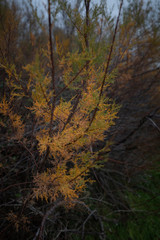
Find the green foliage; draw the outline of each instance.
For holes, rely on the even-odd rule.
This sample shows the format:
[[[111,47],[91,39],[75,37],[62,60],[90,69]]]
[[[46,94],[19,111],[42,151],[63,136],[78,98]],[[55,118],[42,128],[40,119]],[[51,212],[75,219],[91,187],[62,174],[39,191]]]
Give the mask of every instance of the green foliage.
[[[137,186],[137,190],[134,190],[134,193],[128,193],[128,196],[131,209],[131,213],[126,218],[125,222],[121,221],[114,226],[112,225],[107,225],[111,230],[109,235],[110,239],[115,239],[115,236],[118,236],[119,239],[129,239],[146,240],[153,239],[158,240],[160,235],[160,231],[159,227],[160,221],[159,214],[160,216],[159,209],[160,198],[159,194],[160,188],[159,189],[160,174],[156,170],[152,170],[145,174],[143,180],[143,182],[139,176],[139,183]]]

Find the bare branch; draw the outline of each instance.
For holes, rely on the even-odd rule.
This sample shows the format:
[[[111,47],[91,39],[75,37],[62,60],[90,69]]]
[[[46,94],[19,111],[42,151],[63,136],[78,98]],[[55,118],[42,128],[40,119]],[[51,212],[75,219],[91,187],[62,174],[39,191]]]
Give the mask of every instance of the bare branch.
[[[91,126],[94,119],[96,115],[96,113],[98,109],[98,108],[102,95],[105,83],[108,71],[110,62],[111,60],[112,53],[115,41],[115,38],[117,33],[118,25],[120,17],[122,7],[123,3],[123,0],[122,0],[120,5],[119,12],[116,23],[116,25],[112,41],[109,54],[106,67],[105,70],[104,76],[103,79],[101,86],[100,92],[99,95],[99,100],[95,109],[93,115],[89,124],[89,126],[87,129],[87,132],[90,126]]]

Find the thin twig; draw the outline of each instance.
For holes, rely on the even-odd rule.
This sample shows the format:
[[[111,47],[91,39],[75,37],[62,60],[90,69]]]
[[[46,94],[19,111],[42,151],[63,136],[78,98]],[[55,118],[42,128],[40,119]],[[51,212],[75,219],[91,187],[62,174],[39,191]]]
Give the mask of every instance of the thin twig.
[[[55,83],[55,67],[53,53],[53,46],[52,35],[52,31],[51,14],[51,4],[50,0],[48,0],[48,17],[49,33],[49,41],[50,53],[51,69],[52,85],[52,90],[53,92],[51,106],[51,114],[49,131],[49,135],[51,138],[53,130],[52,124],[53,126],[53,119],[55,107],[56,98]],[[50,149],[48,145],[46,150],[45,157],[42,159],[40,167],[40,171],[43,170],[44,165],[48,158],[50,151]]]
[[[149,120],[150,120],[154,127],[155,126],[158,130],[160,133],[160,129],[156,123],[149,117],[146,118]]]
[[[71,83],[77,79],[77,78],[83,70],[84,70],[88,63],[86,63],[79,71],[69,82],[68,84],[57,93],[56,98],[63,92],[65,92],[63,91],[67,89],[65,88],[68,88]]]
[[[38,229],[35,236],[33,240],[36,240],[37,238],[37,236],[39,240],[42,240],[42,236],[44,231],[44,228],[46,220],[49,216],[50,215],[54,212],[56,208],[65,204],[65,201],[61,200],[63,201],[57,201],[59,202],[55,203],[55,205],[50,208],[43,217],[40,228],[38,228]]]
[[[87,128],[87,132],[88,130],[92,124],[93,121],[96,115],[96,113],[98,109],[98,108],[102,95],[105,83],[108,71],[110,62],[111,60],[112,53],[115,41],[115,38],[117,33],[118,25],[120,17],[122,7],[123,3],[123,0],[122,0],[120,5],[119,12],[116,23],[116,25],[113,37],[112,42],[110,49],[109,55],[108,57],[107,64],[106,66],[104,75],[103,80],[101,86],[100,92],[99,95],[99,99],[96,107],[94,111],[93,115],[89,124],[89,127]]]
[[[82,240],[86,239],[84,237],[85,230],[85,226],[87,222],[91,217],[93,215],[96,213],[96,210],[95,210],[91,211],[91,212],[83,223],[82,230],[81,240]]]

